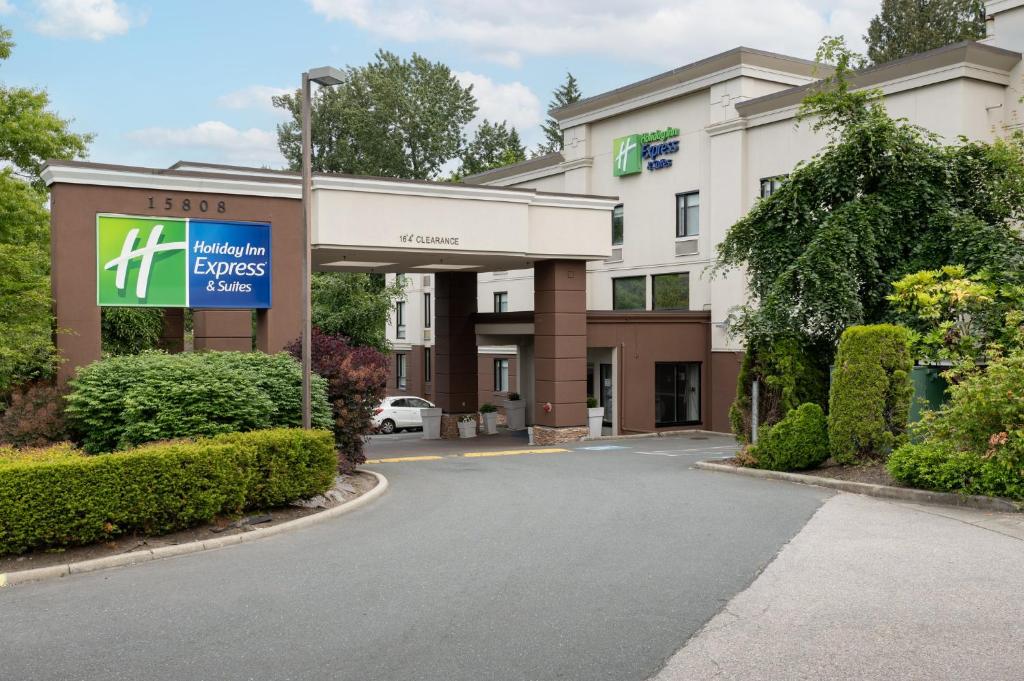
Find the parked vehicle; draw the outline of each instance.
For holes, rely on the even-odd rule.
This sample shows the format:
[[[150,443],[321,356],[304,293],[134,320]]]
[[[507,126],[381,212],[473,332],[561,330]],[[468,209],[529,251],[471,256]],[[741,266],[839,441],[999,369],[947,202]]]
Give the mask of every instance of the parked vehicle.
[[[407,429],[422,428],[421,408],[434,408],[434,404],[420,397],[393,396],[384,398],[374,411],[372,422],[374,427],[378,432],[388,434]]]

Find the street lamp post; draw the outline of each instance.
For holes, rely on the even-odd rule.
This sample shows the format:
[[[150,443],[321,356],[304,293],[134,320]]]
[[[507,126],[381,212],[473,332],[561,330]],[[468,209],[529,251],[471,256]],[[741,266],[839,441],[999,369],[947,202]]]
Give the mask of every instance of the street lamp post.
[[[302,73],[301,91],[302,183],[302,203],[304,230],[304,245],[302,263],[302,289],[303,293],[302,314],[302,418],[303,428],[310,429],[312,424],[311,406],[311,269],[312,213],[311,209],[312,175],[311,161],[312,153],[311,126],[312,110],[311,82],[324,86],[336,85],[344,82],[345,72],[333,67],[321,67]]]

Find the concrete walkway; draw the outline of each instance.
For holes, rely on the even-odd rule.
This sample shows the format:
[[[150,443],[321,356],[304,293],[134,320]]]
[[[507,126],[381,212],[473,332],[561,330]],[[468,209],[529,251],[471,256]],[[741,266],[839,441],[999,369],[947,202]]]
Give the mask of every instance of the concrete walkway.
[[[738,595],[670,660],[656,681],[690,681],[707,679],[866,680],[1012,680],[1024,676],[1024,521],[1018,516],[896,503],[842,493],[829,500],[748,589]]]

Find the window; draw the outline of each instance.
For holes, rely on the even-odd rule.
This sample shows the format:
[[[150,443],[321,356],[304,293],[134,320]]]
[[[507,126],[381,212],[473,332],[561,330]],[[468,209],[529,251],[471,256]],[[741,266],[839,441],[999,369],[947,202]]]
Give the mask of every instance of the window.
[[[657,362],[655,366],[655,426],[665,426],[695,424],[700,422],[700,376],[701,368],[700,363],[667,363]]]
[[[396,378],[396,387],[401,390],[405,390],[407,387],[407,358],[406,354],[395,354]]]
[[[689,310],[689,272],[652,275],[652,292],[653,310]]]
[[[509,388],[509,359],[494,359],[494,392],[507,392]]]
[[[430,383],[432,379],[432,349],[429,347],[424,347],[424,383]]]
[[[616,278],[612,280],[613,290],[613,310],[646,310],[646,276],[630,277]]]
[[[785,179],[787,175],[781,175],[773,177],[760,179],[760,198],[766,198],[776,192]]]
[[[431,293],[423,293],[423,304],[424,313],[423,326],[425,328],[431,328],[432,319],[431,298]]]
[[[494,313],[501,313],[508,312],[508,292],[494,292]]]
[[[406,277],[404,273],[396,273],[395,278],[395,283],[400,286],[404,287],[406,284]]]
[[[396,339],[406,339],[405,311],[405,301],[400,301],[396,303]]]
[[[612,245],[623,245],[624,228],[623,205],[621,204],[614,207],[612,214]]]
[[[699,235],[699,192],[690,192],[676,195],[677,210],[676,213],[676,237],[689,237]]]

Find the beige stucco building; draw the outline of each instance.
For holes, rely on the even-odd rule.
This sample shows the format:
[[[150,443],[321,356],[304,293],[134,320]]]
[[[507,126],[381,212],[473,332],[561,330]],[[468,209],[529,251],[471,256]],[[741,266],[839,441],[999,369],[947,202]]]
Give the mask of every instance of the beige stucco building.
[[[826,141],[807,124],[797,125],[795,115],[807,88],[823,75],[811,61],[741,47],[575,103],[551,113],[563,127],[564,151],[467,178],[467,182],[479,185],[618,197],[618,206],[606,228],[612,237],[611,257],[588,261],[586,268],[587,391],[605,407],[606,432],[626,433],[675,428],[728,429],[727,411],[734,394],[743,341],[728,334],[729,311],[746,301],[742,272],[712,279],[707,271],[728,228],[798,163],[812,157]],[[988,3],[988,37],[982,41],[952,45],[864,71],[856,77],[855,85],[881,89],[889,113],[927,128],[953,144],[960,136],[987,141],[1020,128],[1024,77],[1020,51],[1024,48],[1024,0],[998,0]],[[532,381],[535,285],[533,269],[506,269],[478,274],[477,319],[479,401],[496,402],[510,390],[519,390],[529,399]],[[395,350],[392,392],[431,395],[431,276],[408,274],[407,294],[387,332]],[[654,149],[636,166],[616,141]],[[502,239],[501,223],[489,222],[487,238]]]

